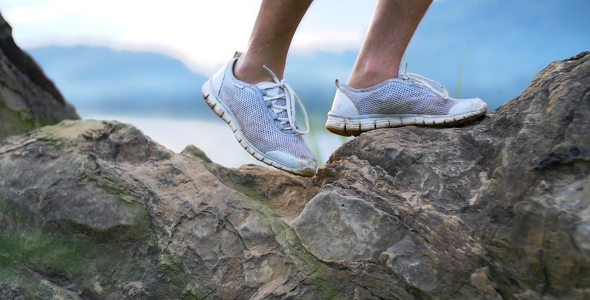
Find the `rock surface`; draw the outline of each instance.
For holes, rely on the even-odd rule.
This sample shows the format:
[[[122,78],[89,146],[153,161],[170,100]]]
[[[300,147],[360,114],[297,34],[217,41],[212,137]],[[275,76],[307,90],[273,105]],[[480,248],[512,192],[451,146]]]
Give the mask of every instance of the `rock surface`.
[[[19,48],[15,43],[12,37],[12,29],[0,14],[0,139],[10,135],[20,134],[42,126],[54,124],[66,119],[79,119],[75,109],[68,104],[52,82],[45,76],[43,72],[33,59]]]
[[[203,152],[191,145],[178,155],[154,142],[130,125],[97,121],[66,121],[19,136],[8,137],[0,146],[0,299],[530,299],[589,299],[590,288],[590,51],[566,60],[555,62],[539,73],[525,92],[478,122],[459,128],[433,128],[411,127],[377,130],[365,133],[339,148],[314,178],[303,178],[255,165],[229,169],[211,162]]]

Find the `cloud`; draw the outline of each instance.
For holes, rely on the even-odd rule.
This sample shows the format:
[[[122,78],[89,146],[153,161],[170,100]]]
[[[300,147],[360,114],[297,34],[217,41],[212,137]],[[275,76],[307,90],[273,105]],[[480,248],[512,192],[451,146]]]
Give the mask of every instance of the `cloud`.
[[[76,0],[0,0],[0,7],[5,17],[13,25],[15,38],[22,47],[35,47],[50,44],[67,45],[84,44],[110,46],[115,48],[136,50],[143,49],[160,51],[181,59],[190,65],[214,69],[224,62],[237,50],[243,50],[247,44],[260,4],[260,0],[171,0],[167,1],[125,0],[80,1]],[[299,29],[293,44],[294,51],[326,50],[358,48],[369,20],[375,1],[339,0],[323,0],[314,2]]]
[[[15,39],[22,47],[34,47],[49,44],[71,45],[81,43],[100,45],[114,45],[118,48],[170,49],[168,51],[189,60],[218,61],[222,55],[227,56],[232,55],[234,49],[243,48],[247,42],[258,8],[257,1],[246,0],[232,0],[200,1],[188,0],[152,1],[128,0],[124,1],[113,0],[91,1],[67,0],[47,0],[27,1],[1,0],[0,6],[4,15],[14,28]]]
[[[4,16],[13,27],[15,40],[22,47],[29,48],[51,44],[64,45],[86,44],[113,47],[119,49],[158,51],[182,60],[195,71],[212,72],[225,62],[236,50],[243,50],[247,44],[260,4],[260,0],[173,0],[165,1],[143,0],[111,0],[91,1],[69,0],[0,0],[0,8]],[[464,49],[466,41],[475,40],[476,46],[489,40],[496,39],[491,57],[505,50],[499,48],[511,46],[510,53],[515,51],[514,45],[539,45],[534,53],[545,53],[545,49],[576,43],[581,48],[587,47],[588,0],[570,0],[567,5],[551,0],[513,2],[492,0],[480,1],[456,0],[452,1],[438,0],[431,7],[412,42],[430,50],[423,55],[432,55],[441,50],[440,45],[452,38],[454,44],[452,49]],[[368,26],[376,0],[319,0],[313,2],[294,38],[291,52],[300,53],[318,51],[341,52],[347,50],[358,50]]]

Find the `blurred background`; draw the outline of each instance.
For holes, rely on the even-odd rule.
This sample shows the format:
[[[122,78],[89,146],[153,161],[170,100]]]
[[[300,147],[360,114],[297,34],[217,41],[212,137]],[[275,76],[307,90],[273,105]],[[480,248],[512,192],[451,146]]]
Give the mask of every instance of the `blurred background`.
[[[37,61],[67,99],[84,119],[117,120],[135,125],[154,140],[177,152],[190,143],[204,150],[213,161],[231,167],[258,162],[247,154],[235,140],[231,131],[206,105],[200,94],[201,85],[237,51],[246,46],[261,0],[113,0],[91,1],[67,0],[0,0],[0,11],[13,28],[14,41]],[[402,69],[407,64],[408,72],[421,74],[442,83],[454,97],[482,97],[494,109],[518,95],[528,85],[535,74],[552,61],[565,59],[590,48],[590,0],[519,0],[438,0],[433,3],[419,27],[405,55]],[[331,153],[347,139],[329,134],[323,127],[335,91],[334,79],[346,81],[359,49],[376,0],[315,0],[297,32],[288,60],[285,77],[304,103],[310,116],[312,133],[305,138],[321,163],[325,163]]]

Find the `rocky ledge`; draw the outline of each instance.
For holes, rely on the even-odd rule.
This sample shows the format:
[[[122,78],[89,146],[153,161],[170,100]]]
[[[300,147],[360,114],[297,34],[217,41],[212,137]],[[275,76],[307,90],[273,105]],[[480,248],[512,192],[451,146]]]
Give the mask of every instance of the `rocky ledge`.
[[[566,60],[555,62],[539,73],[525,92],[478,122],[458,128],[409,127],[377,130],[363,134],[339,148],[314,178],[302,178],[256,165],[230,169],[211,162],[201,150],[189,145],[180,155],[164,148],[132,126],[114,122],[88,121],[66,121],[0,142],[0,299],[589,299],[590,288],[590,51]]]
[[[33,59],[16,45],[12,36],[12,29],[0,13],[0,140],[10,135],[20,134],[45,125],[53,125],[65,119],[79,119],[74,107],[65,100],[52,81],[47,78],[42,70]]]

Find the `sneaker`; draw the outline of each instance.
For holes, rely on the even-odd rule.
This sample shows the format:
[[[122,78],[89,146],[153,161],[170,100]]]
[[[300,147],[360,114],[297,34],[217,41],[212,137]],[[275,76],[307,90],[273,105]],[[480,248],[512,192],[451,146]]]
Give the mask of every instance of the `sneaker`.
[[[400,72],[397,78],[389,79],[375,86],[364,89],[356,89],[336,81],[337,90],[331,110],[328,114],[326,128],[336,134],[346,136],[353,135],[357,137],[360,133],[380,128],[390,128],[411,125],[438,126],[452,126],[459,125],[478,118],[486,113],[488,105],[479,98],[465,99],[456,99],[449,97],[447,90],[440,84],[417,74],[405,73]],[[435,89],[430,84],[437,86],[441,91]]]
[[[309,124],[305,108],[288,84],[283,80],[278,80],[277,76],[269,69],[265,67],[269,72],[275,82],[264,82],[254,85],[240,81],[233,75],[233,67],[239,56],[238,52],[235,57],[205,83],[202,88],[203,96],[210,108],[230,126],[237,140],[252,156],[266,164],[291,173],[303,176],[314,176],[316,172],[317,162],[313,155],[304,142],[302,136],[309,132]],[[306,126],[305,132],[299,129],[296,120],[296,103],[301,107]]]

